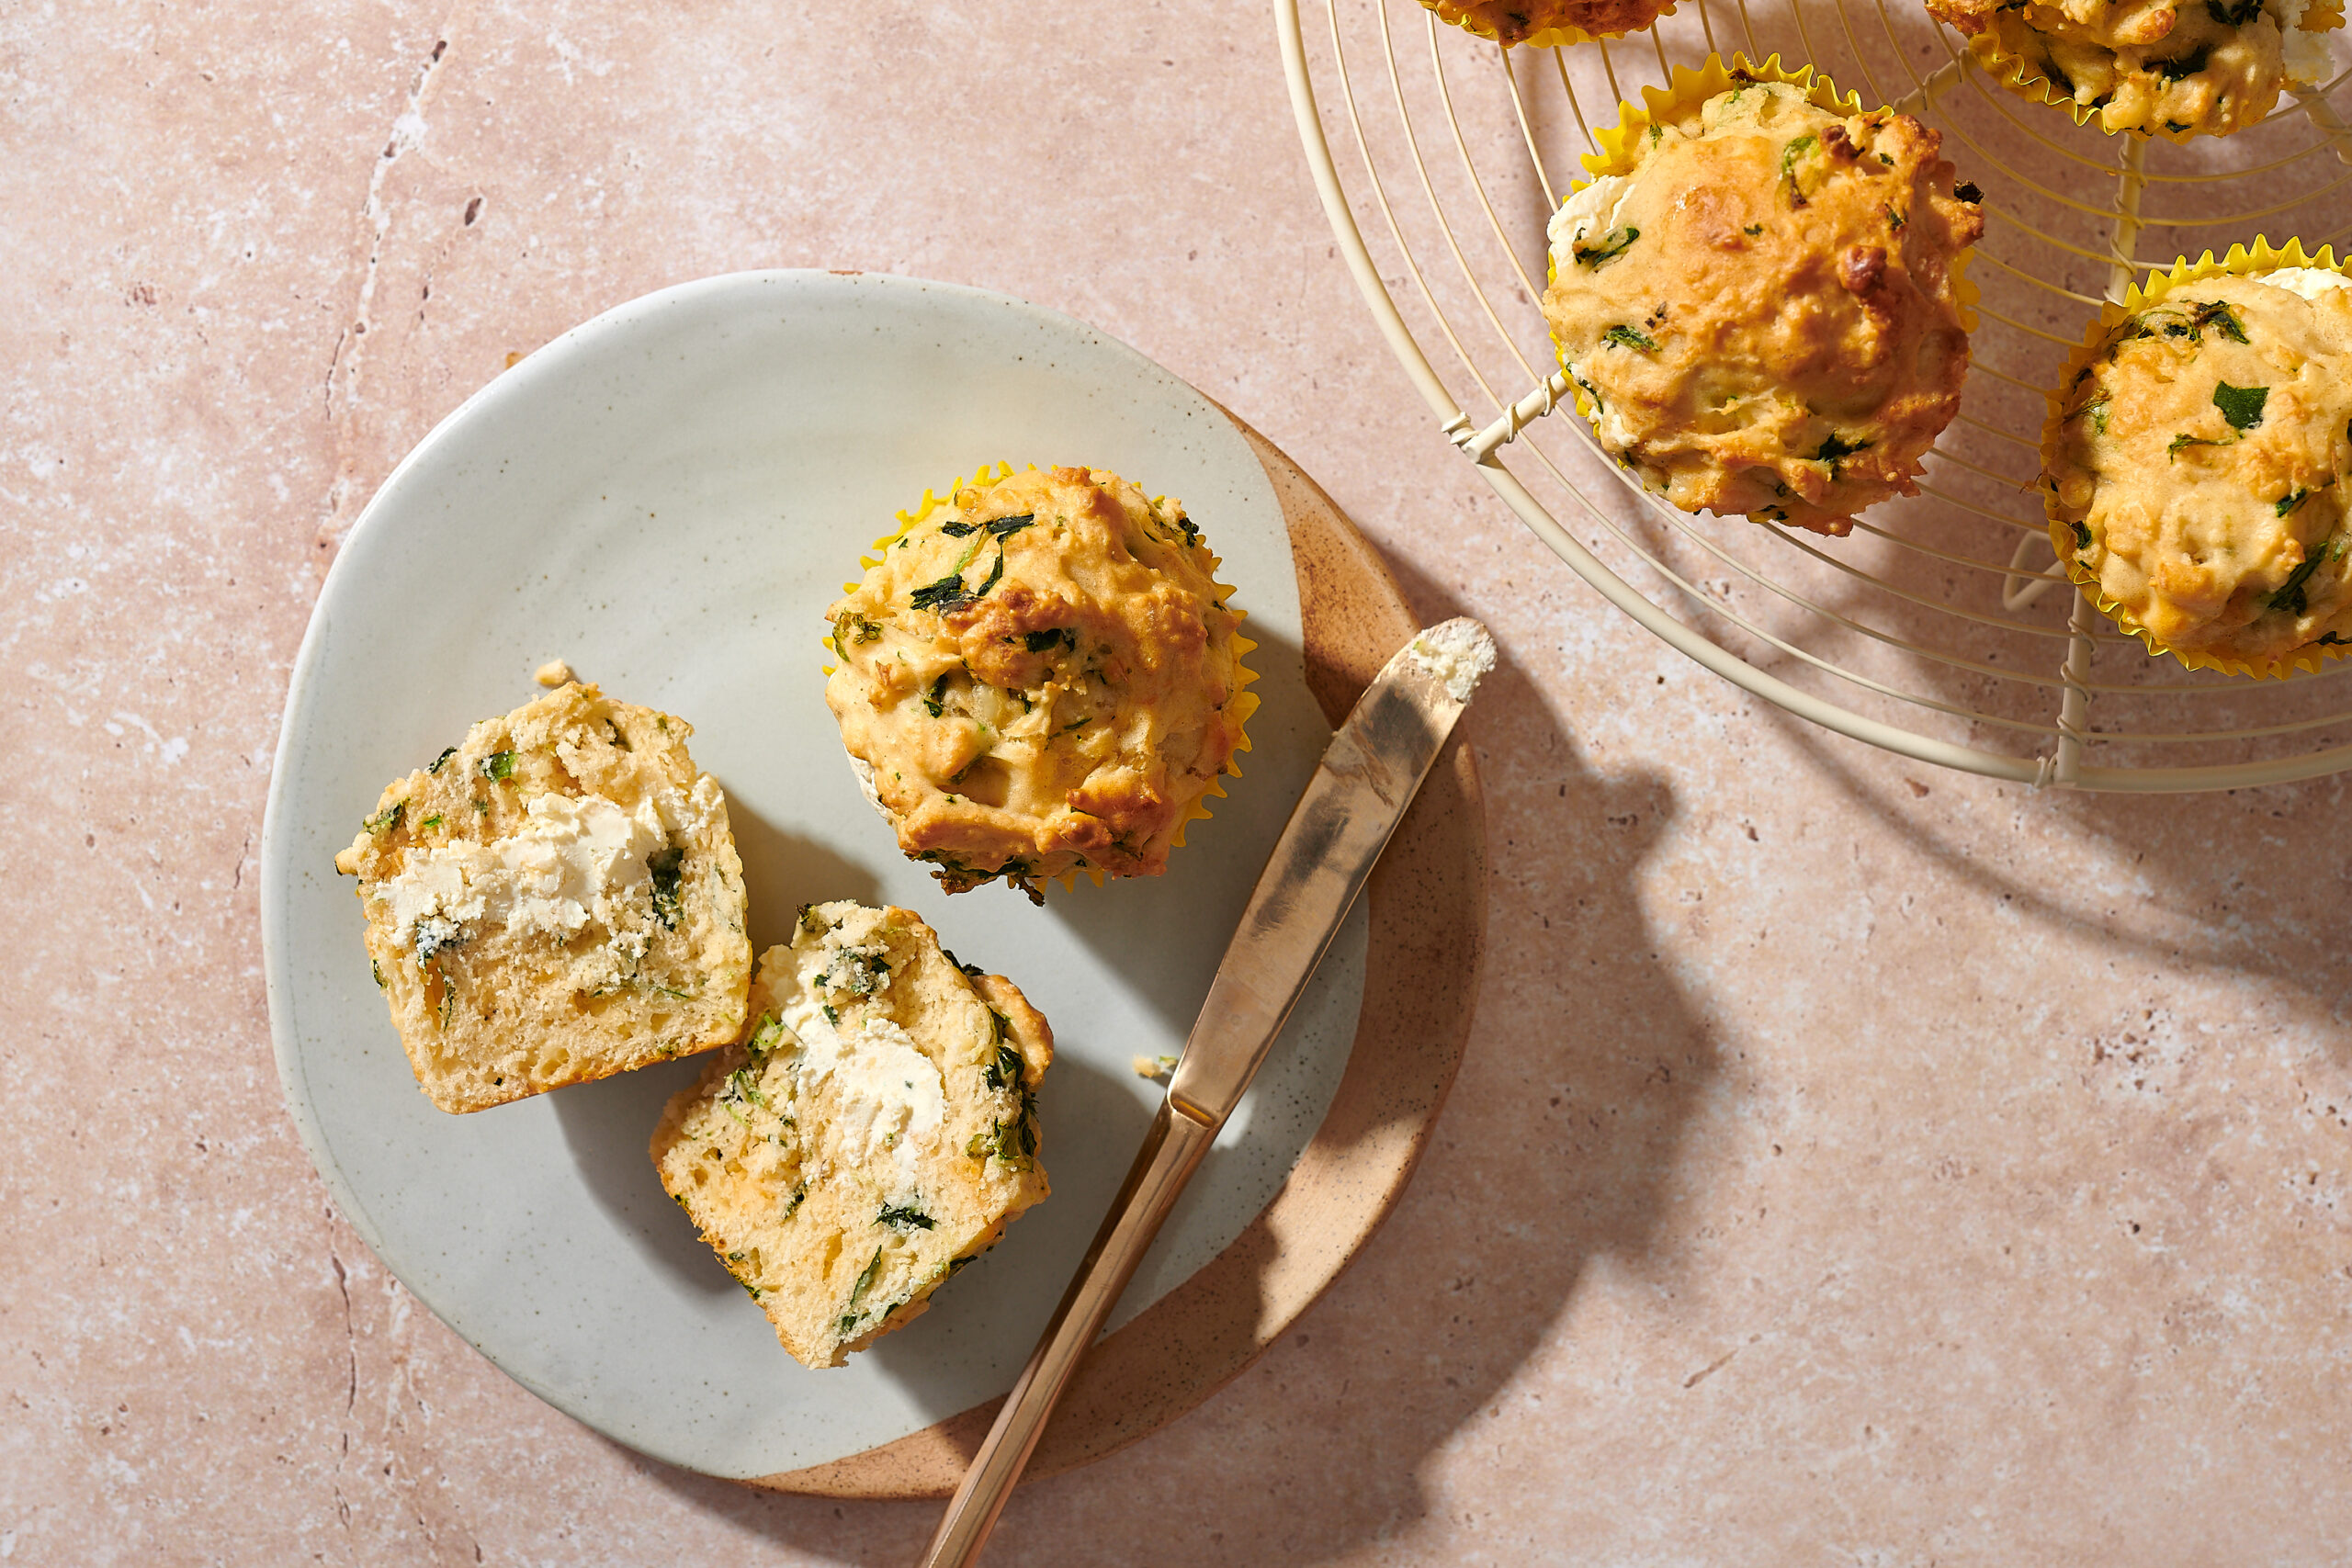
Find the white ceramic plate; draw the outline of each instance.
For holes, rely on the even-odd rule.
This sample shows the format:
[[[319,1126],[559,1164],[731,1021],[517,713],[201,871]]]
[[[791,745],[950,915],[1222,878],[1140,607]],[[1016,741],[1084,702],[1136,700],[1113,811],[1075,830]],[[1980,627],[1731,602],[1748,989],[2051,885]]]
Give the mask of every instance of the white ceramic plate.
[[[352,1223],[413,1293],[523,1385],[616,1440],[701,1472],[744,1478],[822,1463],[909,1434],[1009,1388],[1125,1169],[1159,1094],[1129,1064],[1178,1049],[1253,880],[1329,733],[1303,681],[1296,585],[1281,510],[1259,463],[1227,418],[1157,365],[1069,318],[989,292],[886,276],[769,271],[689,283],[622,306],[560,337],[483,389],[418,446],[368,507],[330,572],[296,663],[266,818],[262,909],[272,1032],[284,1086],[308,1150]],[[695,760],[725,785],[750,889],[754,951],[784,938],[799,903],[848,897],[915,908],[961,957],[1012,976],[1054,1023],[1059,1054],[1040,1094],[1044,1156],[1055,1193],[936,1297],[933,1312],[835,1371],[801,1369],[657,1185],[645,1148],[663,1101],[700,1069],[688,1060],[461,1118],[437,1112],[417,1090],[365,957],[359,904],[331,863],[387,783],[536,693],[528,672],[558,656],[614,695],[688,717]],[[1158,880],[1051,892],[1042,910],[998,886],[948,899],[896,846],[856,788],[822,699],[822,610],[899,508],[990,460],[1103,466],[1182,501],[1225,560],[1262,677],[1244,776]],[[1359,904],[1245,1104],[1131,1287],[1115,1325],[1206,1263],[1269,1201],[1322,1118],[1345,1063],[1362,989],[1366,919]]]

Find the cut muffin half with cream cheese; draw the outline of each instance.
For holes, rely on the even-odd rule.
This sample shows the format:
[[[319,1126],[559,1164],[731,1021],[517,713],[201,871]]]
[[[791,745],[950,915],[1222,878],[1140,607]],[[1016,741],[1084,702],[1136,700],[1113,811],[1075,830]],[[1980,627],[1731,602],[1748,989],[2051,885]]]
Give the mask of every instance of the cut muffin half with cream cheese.
[[[729,1269],[766,1313],[786,1349],[810,1367],[831,1367],[922,1313],[936,1287],[998,1240],[1008,1223],[1049,1193],[1039,1151],[1035,1090],[1053,1055],[1051,1029],[1011,981],[958,965],[911,911],[841,901],[805,908],[791,942],[762,955],[745,1039],[717,1056],[695,1085],[672,1100],[650,1145],[661,1179]]]
[[[461,743],[388,788],[335,867],[358,880],[369,959],[421,1088],[443,1111],[469,1111],[726,1043],[741,1032],[751,971],[742,876],[721,790],[690,761],[684,720],[605,698],[595,686],[570,683],[502,717],[477,724]]]

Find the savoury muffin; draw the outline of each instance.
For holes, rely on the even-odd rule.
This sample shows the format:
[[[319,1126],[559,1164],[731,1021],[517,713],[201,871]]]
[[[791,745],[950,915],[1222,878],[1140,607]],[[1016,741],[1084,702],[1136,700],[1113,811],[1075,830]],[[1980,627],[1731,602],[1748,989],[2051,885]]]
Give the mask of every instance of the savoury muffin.
[[[1444,20],[1509,47],[1530,43],[1541,46],[1601,38],[1615,38],[1647,28],[1660,16],[1673,14],[1674,5],[1655,0],[1420,0]]]
[[[421,1088],[444,1111],[465,1112],[724,1044],[741,1030],[751,968],[742,879],[724,798],[715,780],[695,771],[685,746],[692,728],[674,716],[609,700],[595,686],[572,683],[473,729],[430,764],[389,785],[336,869],[357,878],[369,956]]]
[[[1049,1193],[1038,1150],[1035,1090],[1052,1056],[1051,1030],[1010,981],[958,966],[912,912],[842,901],[803,908],[790,945],[767,951],[752,990],[748,1039],[718,1055],[697,1084],[672,1100],[650,1145],[660,1180],[769,1317],[786,1350],[810,1367],[829,1367],[920,1314],[944,1279],[996,1243],[1009,1222]]]
[[[2096,114],[2103,130],[2163,135],[2184,141],[2198,134],[2226,136],[2267,117],[2284,87],[2309,89],[2334,74],[2324,32],[2341,24],[2341,0],[2211,0],[2199,6],[2161,0],[1925,0],[1930,13],[1971,37],[1971,51],[1992,74],[2024,95],[2075,107],[2078,120]]]
[[[1915,490],[1921,457],[1957,411],[1969,353],[1956,272],[1984,226],[1974,186],[1955,187],[1936,132],[1890,110],[1841,116],[1818,107],[1799,86],[1732,70],[1724,91],[1658,108],[1623,148],[1630,170],[1606,173],[1577,191],[1551,221],[1552,280],[1543,301],[1557,348],[1605,450],[1675,505],[1844,535],[1862,507]]]
[[[1081,870],[1119,877],[1159,874],[1172,845],[1246,746],[1245,720],[1257,705],[1240,660],[1251,647],[1214,574],[1218,561],[1177,502],[1149,500],[1134,484],[1105,471],[1055,467],[965,486],[910,523],[828,615],[838,658],[826,692],[854,771],[910,857],[933,863],[950,894],[1001,878],[1040,902],[1039,882]]]
[[[2044,451],[2054,546],[2075,581],[2095,591],[2103,608],[2160,649],[2258,674],[2284,674],[2298,649],[2352,642],[2352,572],[2345,477],[2352,459],[2352,282],[2335,271],[2295,267],[2253,276],[2212,276],[2183,285],[2110,326],[2073,376]]]

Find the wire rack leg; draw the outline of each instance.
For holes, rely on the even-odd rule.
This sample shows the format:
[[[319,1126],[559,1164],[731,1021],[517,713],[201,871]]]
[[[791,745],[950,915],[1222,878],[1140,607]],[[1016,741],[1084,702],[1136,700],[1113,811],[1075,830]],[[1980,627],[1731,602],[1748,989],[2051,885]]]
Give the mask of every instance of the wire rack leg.
[[[2090,595],[2077,589],[2069,618],[2070,640],[2062,673],[2065,682],[2061,706],[2053,782],[2060,787],[2074,787],[2078,782],[2089,697],[2086,689],[2097,617]],[[2109,301],[2121,303],[2138,269],[2136,245],[2142,228],[2140,210],[2144,186],[2145,138],[2126,135],[2120,148],[2115,218],[2109,243],[2110,265],[2105,293]]]
[[[2339,161],[2352,165],[2352,130],[2335,110],[2324,93],[2315,91],[2304,100],[2308,115],[2315,126],[2327,136]]]
[[[2143,137],[2128,135],[2121,139],[2115,220],[2109,242],[2110,266],[2105,294],[2111,302],[2120,303],[2138,269],[2135,248],[2141,231],[2140,205],[2145,184],[2143,170],[2146,142]]]
[[[1936,96],[1961,78],[1964,63],[1971,56],[1962,55],[1936,70],[1917,87],[1891,107],[1898,113],[1917,116],[1926,111]]]
[[[2089,696],[2086,690],[2097,617],[2089,595],[2077,589],[2069,618],[2070,638],[2061,673],[2064,682],[2054,754],[2046,758],[2035,783],[2066,789],[2078,786]],[[2111,302],[2121,303],[2138,269],[2135,249],[2142,227],[2140,209],[2144,187],[2145,139],[2135,136],[2122,138],[2113,222],[2109,247],[2110,264],[2104,295]]]
[[[2054,586],[2068,581],[2055,561],[2037,570],[2027,570],[2029,562],[2049,544],[2047,536],[2029,534],[2020,536],[2009,563],[2010,570],[2003,581],[2002,603],[2004,610],[2018,614],[2039,600]]]
[[[1465,425],[1459,430],[1448,429],[1449,437],[1476,462],[1486,463],[1498,447],[1510,441],[1535,419],[1550,412],[1567,394],[1569,381],[1565,369],[1518,400],[1484,431],[1473,433]]]

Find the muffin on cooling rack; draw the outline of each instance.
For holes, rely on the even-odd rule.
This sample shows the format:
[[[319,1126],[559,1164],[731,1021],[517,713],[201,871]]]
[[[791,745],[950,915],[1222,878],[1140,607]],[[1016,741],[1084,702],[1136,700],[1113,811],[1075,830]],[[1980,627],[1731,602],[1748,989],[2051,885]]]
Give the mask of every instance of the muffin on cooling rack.
[[[1925,0],[1931,14],[1970,37],[1972,51],[1990,74],[2025,96],[2071,109],[2079,123],[2096,115],[2103,130],[2164,135],[2182,142],[2200,134],[2225,136],[2266,118],[2284,88],[2308,90],[2335,74],[2324,34],[2343,23],[2342,0],[2207,0],[2196,6],[2169,0]]]
[[[1939,136],[1909,117],[1838,100],[1827,82],[1711,58],[1703,73],[1678,72],[1675,86],[1623,118],[1588,166],[1599,176],[1573,194],[1550,222],[1552,281],[1543,305],[1565,367],[1604,449],[1674,505],[1844,535],[1861,508],[1915,489],[1921,457],[1957,411],[1969,355],[1963,255],[1984,227],[1973,186],[1953,186],[1953,165],[1938,156]]]
[[[1674,14],[1675,5],[1656,0],[1422,0],[1422,4],[1443,19],[1507,46],[1548,46],[1619,37],[1648,28],[1658,17]]]
[[[838,660],[826,691],[854,771],[910,857],[936,863],[938,881],[952,894],[1000,878],[1041,901],[1040,882],[1082,871],[1116,877],[1159,874],[1186,822],[1208,814],[1203,797],[1220,794],[1256,704],[1242,659],[1250,649],[1203,536],[1176,501],[1151,499],[1118,475],[1078,467],[983,473],[941,503],[930,496],[828,615]]]
[[[2346,491],[2352,455],[2352,283],[2322,254],[2319,265],[2294,265],[2154,281],[2106,313],[2069,370],[2044,435],[2044,479],[2054,547],[2069,572],[2121,626],[2193,666],[2278,676],[2352,643],[2352,546]]]

